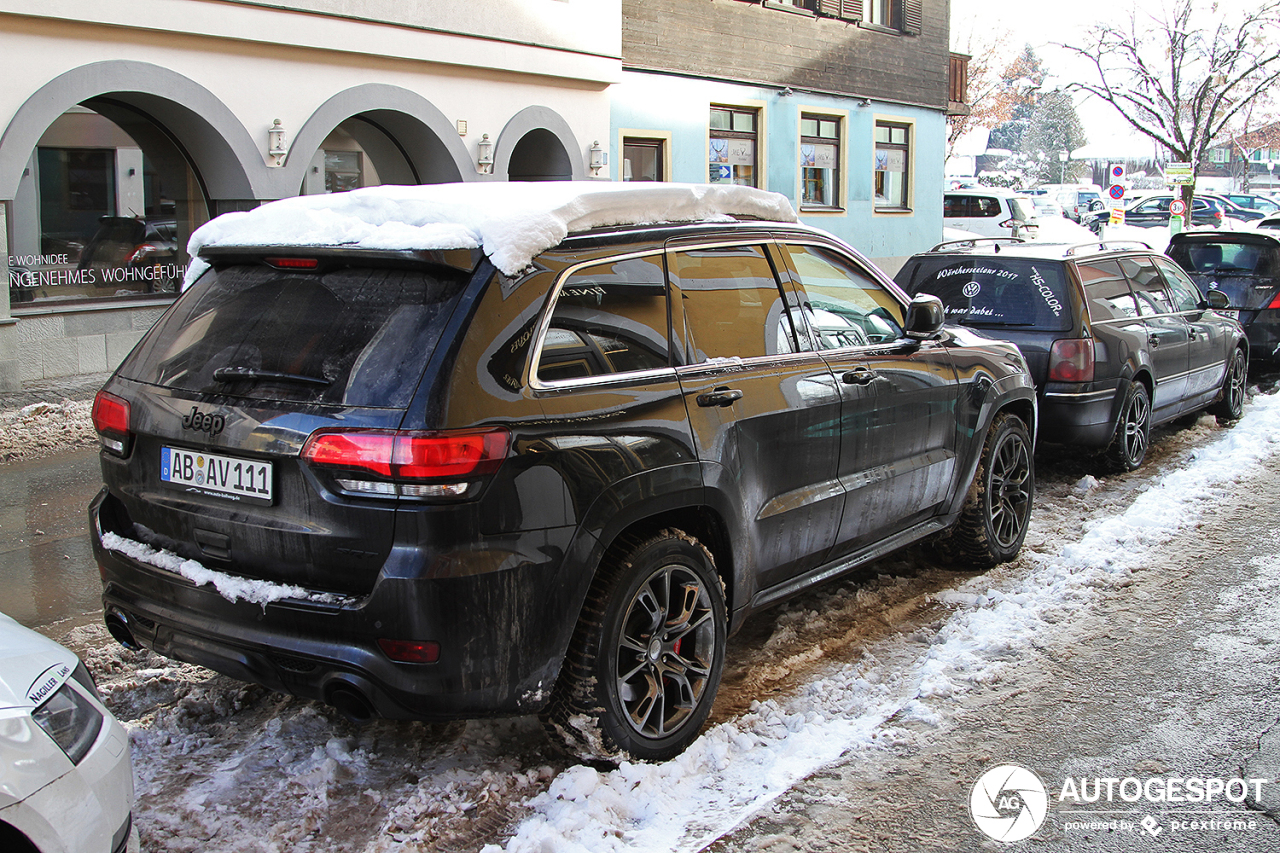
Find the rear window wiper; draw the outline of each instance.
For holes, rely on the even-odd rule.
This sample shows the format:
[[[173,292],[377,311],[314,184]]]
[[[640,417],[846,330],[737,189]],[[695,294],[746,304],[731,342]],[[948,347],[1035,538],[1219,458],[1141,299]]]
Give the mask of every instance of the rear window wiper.
[[[265,380],[288,382],[326,387],[332,384],[332,380],[326,378],[264,370],[246,367],[224,367],[216,369],[213,373],[213,378],[218,381],[225,382]]]

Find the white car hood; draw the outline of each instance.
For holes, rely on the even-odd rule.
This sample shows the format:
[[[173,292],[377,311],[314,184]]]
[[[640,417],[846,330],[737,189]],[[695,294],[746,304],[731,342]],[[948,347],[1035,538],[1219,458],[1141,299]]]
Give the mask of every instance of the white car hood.
[[[71,676],[78,663],[76,656],[55,642],[22,626],[6,615],[0,613],[0,709],[17,708],[34,708],[46,699]]]

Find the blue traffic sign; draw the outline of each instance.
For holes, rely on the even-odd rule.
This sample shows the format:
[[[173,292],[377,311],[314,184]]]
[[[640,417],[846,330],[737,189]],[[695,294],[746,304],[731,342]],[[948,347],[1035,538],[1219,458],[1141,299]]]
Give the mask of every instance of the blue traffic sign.
[[[1109,194],[1112,199],[1121,199],[1124,194],[1124,188],[1120,185],[1114,185],[1109,188]]]

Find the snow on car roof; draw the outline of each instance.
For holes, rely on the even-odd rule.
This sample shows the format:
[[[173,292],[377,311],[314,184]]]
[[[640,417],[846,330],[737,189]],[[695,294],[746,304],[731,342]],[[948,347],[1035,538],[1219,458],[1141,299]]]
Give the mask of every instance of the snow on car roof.
[[[465,183],[405,186],[386,185],[333,194],[300,196],[269,203],[250,211],[223,214],[194,232],[187,248],[193,259],[203,246],[347,246],[355,248],[409,250],[481,248],[501,271],[512,276],[527,268],[537,254],[558,244],[569,234],[605,226],[727,221],[735,217],[788,222],[799,221],[789,200],[781,194],[735,185],[576,181]],[[188,272],[186,285],[205,267],[197,260]]]

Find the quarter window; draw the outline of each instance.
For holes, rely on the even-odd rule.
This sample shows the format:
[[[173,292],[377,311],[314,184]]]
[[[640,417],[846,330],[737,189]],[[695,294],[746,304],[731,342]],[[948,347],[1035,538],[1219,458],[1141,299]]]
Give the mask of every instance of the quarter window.
[[[710,111],[709,164],[709,183],[730,183],[758,187],[757,172],[758,132],[758,111],[750,109],[714,106]]]
[[[905,210],[909,208],[910,125],[878,122],[875,129],[874,174],[875,206],[877,210]]]
[[[841,205],[838,191],[840,152],[840,119],[835,117],[802,114],[801,131],[800,162],[802,178],[801,206],[808,208],[837,208]]]
[[[670,366],[666,286],[660,255],[620,260],[586,267],[572,274],[559,292],[542,346],[537,372],[539,381],[548,382],[666,368]]]

